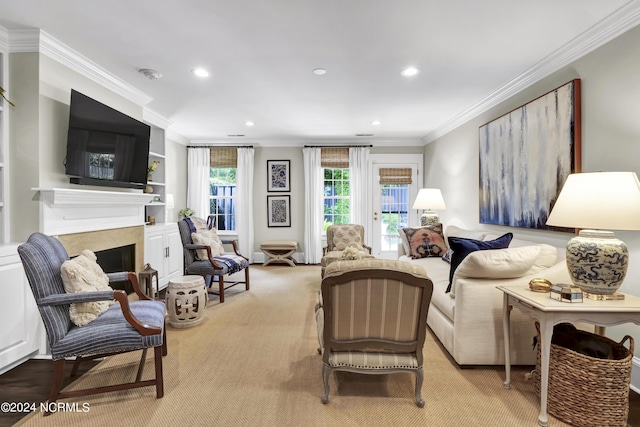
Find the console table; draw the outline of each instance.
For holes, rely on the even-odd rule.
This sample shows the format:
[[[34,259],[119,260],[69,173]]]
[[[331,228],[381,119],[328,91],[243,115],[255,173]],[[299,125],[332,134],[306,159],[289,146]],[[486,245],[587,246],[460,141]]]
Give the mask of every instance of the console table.
[[[565,322],[575,323],[580,322],[588,323],[601,327],[612,326],[630,322],[640,325],[640,297],[626,294],[624,300],[614,301],[598,301],[586,299],[581,303],[568,303],[554,300],[550,298],[548,293],[533,292],[525,285],[498,286],[497,288],[504,293],[503,320],[505,355],[505,369],[506,377],[504,383],[506,389],[510,389],[510,311],[515,307],[539,321],[540,325],[541,372],[540,395],[540,412],[537,423],[541,426],[548,426],[547,403],[550,349],[554,325]]]

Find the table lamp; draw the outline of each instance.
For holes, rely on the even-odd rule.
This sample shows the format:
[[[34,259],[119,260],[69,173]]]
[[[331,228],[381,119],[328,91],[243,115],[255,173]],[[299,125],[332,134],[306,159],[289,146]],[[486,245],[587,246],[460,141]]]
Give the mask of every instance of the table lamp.
[[[424,211],[421,217],[421,226],[432,226],[440,223],[439,216],[433,211],[436,209],[446,209],[446,207],[440,189],[430,188],[424,188],[419,190],[418,194],[414,203],[412,209],[423,209]]]
[[[615,237],[614,232],[605,230],[640,230],[640,183],[634,172],[597,172],[593,173],[578,173],[569,175],[546,222],[547,225],[581,229],[578,236],[573,237],[567,244],[566,262],[569,273],[574,284],[582,290],[586,297],[593,299],[623,299],[623,295],[616,292],[624,280],[628,266],[629,253],[626,244]]]

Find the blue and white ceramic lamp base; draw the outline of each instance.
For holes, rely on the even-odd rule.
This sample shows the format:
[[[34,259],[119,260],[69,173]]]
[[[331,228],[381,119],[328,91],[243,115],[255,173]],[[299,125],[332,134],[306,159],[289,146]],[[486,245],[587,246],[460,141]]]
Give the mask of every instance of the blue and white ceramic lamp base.
[[[614,233],[610,231],[590,230],[581,230],[579,234],[568,242],[566,256],[566,263],[574,285],[578,286],[591,299],[622,299],[623,294],[616,293],[625,277],[628,268],[629,252],[625,243],[615,237]]]

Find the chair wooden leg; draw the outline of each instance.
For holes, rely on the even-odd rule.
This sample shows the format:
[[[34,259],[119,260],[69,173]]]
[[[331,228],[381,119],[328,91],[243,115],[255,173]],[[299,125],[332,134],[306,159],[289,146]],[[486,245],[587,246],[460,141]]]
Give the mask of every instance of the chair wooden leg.
[[[416,403],[418,407],[423,408],[426,402],[422,399],[421,394],[421,390],[423,382],[424,375],[422,366],[416,372],[416,388],[415,393]]]
[[[245,269],[245,276],[246,290],[250,290],[250,281],[249,268],[248,265]]]
[[[224,277],[225,276],[222,275],[218,276],[219,289],[219,293],[220,303],[224,303]]]
[[[70,377],[75,377],[76,374],[80,364],[84,359],[83,357],[77,356],[73,364],[72,369],[70,373]]]
[[[323,373],[324,390],[324,394],[321,398],[321,400],[323,404],[327,404],[329,401],[329,383],[331,370],[327,365],[323,365],[323,370],[322,375]]]
[[[49,403],[52,403],[56,401],[62,384],[64,371],[64,367],[65,361],[64,359],[54,360],[54,376],[53,383],[49,399]],[[51,414],[51,412],[47,410],[43,416],[47,416]]]
[[[143,372],[147,354],[147,348],[143,348],[142,355],[140,360],[138,369],[135,382],[139,382],[140,381],[142,376],[142,372]]]
[[[154,348],[155,364],[156,388],[157,398],[162,398],[164,394],[163,374],[162,363],[162,355],[163,351],[161,346],[159,346]]]
[[[163,338],[162,351],[162,355],[165,356],[168,354],[167,346],[166,331],[166,323],[165,321],[165,326],[163,330]]]

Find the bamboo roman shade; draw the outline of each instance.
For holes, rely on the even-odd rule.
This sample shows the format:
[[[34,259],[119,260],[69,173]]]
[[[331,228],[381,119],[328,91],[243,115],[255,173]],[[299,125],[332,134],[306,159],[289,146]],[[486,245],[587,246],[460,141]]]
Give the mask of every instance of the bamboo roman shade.
[[[321,167],[326,168],[349,168],[349,147],[337,147],[325,148],[324,146],[321,150]]]
[[[215,168],[237,168],[237,147],[217,147],[215,148],[210,148],[210,167]]]
[[[380,184],[412,184],[412,168],[380,168],[379,173],[380,180]]]

